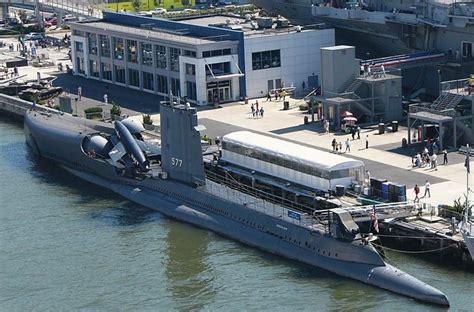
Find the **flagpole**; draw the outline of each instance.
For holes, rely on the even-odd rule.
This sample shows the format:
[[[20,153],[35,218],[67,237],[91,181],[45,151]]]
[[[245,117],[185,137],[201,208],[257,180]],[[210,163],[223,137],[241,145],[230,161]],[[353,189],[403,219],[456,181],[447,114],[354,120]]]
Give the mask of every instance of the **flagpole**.
[[[469,145],[470,144],[467,144],[467,148],[466,165],[466,177],[467,175],[466,181],[467,181],[466,185],[467,189],[466,196],[466,205],[465,218],[465,222],[468,222],[469,218],[469,194],[470,190],[469,185],[470,163],[469,164],[470,159],[470,155],[471,149]]]

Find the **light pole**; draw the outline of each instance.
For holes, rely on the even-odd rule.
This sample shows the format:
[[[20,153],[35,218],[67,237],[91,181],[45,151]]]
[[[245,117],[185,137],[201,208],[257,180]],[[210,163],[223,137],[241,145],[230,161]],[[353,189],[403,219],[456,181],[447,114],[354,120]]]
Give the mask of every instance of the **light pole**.
[[[437,70],[438,76],[438,82],[439,94],[440,96],[442,92],[441,79],[441,70],[439,69]]]

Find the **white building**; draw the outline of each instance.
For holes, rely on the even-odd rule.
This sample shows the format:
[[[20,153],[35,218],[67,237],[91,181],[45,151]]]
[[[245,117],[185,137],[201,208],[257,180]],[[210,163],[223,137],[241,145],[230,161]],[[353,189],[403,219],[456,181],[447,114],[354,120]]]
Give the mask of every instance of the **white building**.
[[[234,101],[247,97],[262,97],[271,89],[294,86],[299,91],[303,86],[303,81],[306,88],[318,87],[321,73],[320,48],[334,45],[334,30],[321,28],[305,28],[289,26],[282,22],[272,23],[272,19],[264,19],[267,28],[257,27],[257,22],[234,17],[216,16],[189,19],[179,22],[133,15],[125,13],[105,12],[103,20],[71,23],[73,68],[75,74],[157,94],[163,98],[173,95],[187,96],[190,102],[201,105]]]

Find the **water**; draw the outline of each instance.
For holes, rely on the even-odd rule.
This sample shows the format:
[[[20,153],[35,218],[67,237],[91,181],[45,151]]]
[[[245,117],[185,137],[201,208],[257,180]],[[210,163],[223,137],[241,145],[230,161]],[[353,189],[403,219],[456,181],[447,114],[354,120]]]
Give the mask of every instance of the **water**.
[[[198,228],[169,219],[158,213],[139,206],[107,191],[78,180],[57,167],[34,157],[25,146],[21,125],[0,117],[0,311],[47,310],[224,310],[361,310],[374,311],[382,309],[390,311],[409,310],[421,311],[441,309],[428,305],[310,267],[256,250]],[[452,310],[473,311],[474,275],[451,268],[440,267],[416,258],[388,252],[390,262],[445,292],[451,300]]]

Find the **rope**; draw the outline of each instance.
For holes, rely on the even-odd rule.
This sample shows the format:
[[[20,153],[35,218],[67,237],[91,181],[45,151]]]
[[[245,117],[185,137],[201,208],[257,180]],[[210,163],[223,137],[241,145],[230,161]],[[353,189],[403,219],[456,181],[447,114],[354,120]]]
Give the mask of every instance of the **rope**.
[[[383,235],[377,234],[374,236],[381,237],[398,238],[408,238],[415,239],[424,238],[429,239],[446,240],[451,240],[451,238],[436,237],[422,236],[411,236],[393,235]]]
[[[457,244],[452,244],[445,247],[440,248],[426,251],[406,251],[394,249],[382,246],[383,245],[379,245],[372,242],[372,245],[379,247],[381,247],[384,249],[396,252],[410,254],[419,254],[435,252],[439,251],[455,246],[457,246]]]

